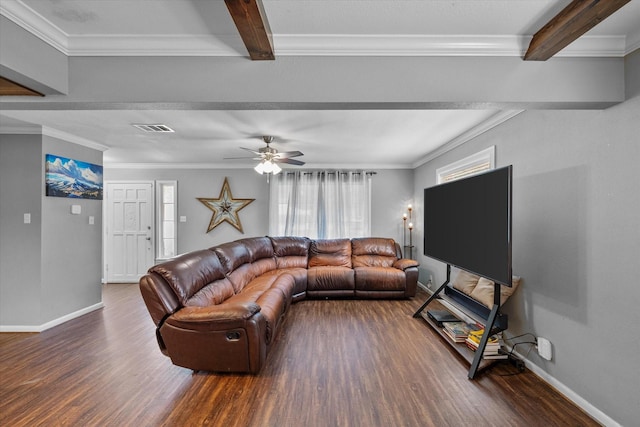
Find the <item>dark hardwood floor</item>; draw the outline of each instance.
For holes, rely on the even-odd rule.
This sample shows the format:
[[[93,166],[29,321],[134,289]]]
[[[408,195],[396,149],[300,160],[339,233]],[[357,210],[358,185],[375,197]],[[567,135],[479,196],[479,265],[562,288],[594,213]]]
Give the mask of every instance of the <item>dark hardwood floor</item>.
[[[422,320],[411,317],[425,295],[409,301],[377,301],[325,300],[305,301],[292,305],[277,342],[268,357],[266,366],[259,375],[211,374],[176,367],[157,349],[153,325],[135,285],[108,284],[104,288],[105,308],[38,334],[0,333],[0,426],[304,426],[589,426],[598,424],[565,398],[530,372],[512,375],[515,369],[506,364],[495,366],[483,372],[472,381],[467,379],[468,365],[459,359]]]

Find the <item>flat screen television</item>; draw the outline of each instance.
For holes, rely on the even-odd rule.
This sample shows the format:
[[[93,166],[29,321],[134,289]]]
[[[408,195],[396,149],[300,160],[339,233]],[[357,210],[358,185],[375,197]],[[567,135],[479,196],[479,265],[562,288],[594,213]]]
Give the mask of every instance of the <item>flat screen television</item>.
[[[512,166],[508,166],[455,181],[424,189],[424,255],[489,279],[506,286],[511,286],[512,282]]]

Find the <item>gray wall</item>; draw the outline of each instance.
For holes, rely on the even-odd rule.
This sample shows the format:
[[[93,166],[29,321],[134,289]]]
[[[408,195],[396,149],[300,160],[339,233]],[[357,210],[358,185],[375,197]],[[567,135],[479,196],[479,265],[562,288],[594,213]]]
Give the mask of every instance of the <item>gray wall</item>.
[[[496,146],[497,166],[514,165],[513,206],[513,273],[523,277],[522,286],[504,306],[510,317],[509,336],[528,332],[550,339],[553,347],[553,358],[550,362],[539,358],[535,350],[529,353],[529,360],[621,425],[637,425],[640,372],[637,366],[640,345],[628,326],[640,324],[640,312],[637,307],[640,296],[636,270],[640,253],[640,192],[638,188],[640,177],[640,96],[635,92],[632,98],[621,104],[602,111],[527,111],[468,143],[418,168],[415,173],[415,194],[420,210],[439,207],[422,207],[422,189],[435,184],[435,169],[492,145]],[[443,282],[445,266],[421,256],[422,278],[432,271],[438,284]],[[636,76],[630,87],[637,88],[640,79],[638,52],[627,60],[627,76]]]
[[[245,237],[268,235],[268,224],[269,188],[265,177],[258,174],[252,169],[127,169],[111,168],[105,170],[105,179],[110,181],[171,180],[178,180],[178,216],[187,216],[187,222],[178,224],[178,253],[204,248]],[[372,187],[372,235],[393,238],[401,242],[401,218],[404,206],[411,201],[413,189],[413,170],[379,170],[373,178]],[[225,178],[227,176],[233,196],[237,198],[252,198],[256,200],[241,210],[239,216],[243,226],[244,235],[227,223],[223,223],[210,232],[206,233],[212,212],[195,198],[200,197],[218,197]]]
[[[102,164],[102,153],[98,151],[41,135],[12,135],[2,134],[0,140],[0,327],[37,327],[101,302],[101,251],[102,201],[49,197],[44,196],[44,154],[53,154],[98,164]],[[82,215],[70,215],[71,204],[79,204],[82,208]],[[23,213],[31,213],[31,224],[23,224]],[[88,215],[95,216],[95,225],[88,225]]]
[[[102,226],[102,200],[74,199],[43,196],[42,233],[42,282],[43,320],[48,321],[101,302]],[[96,164],[102,164],[102,152],[49,137],[44,135],[42,158],[43,163],[45,154],[52,154]],[[71,205],[81,205],[81,215],[70,214]],[[94,216],[94,225],[89,225],[89,216]]]
[[[0,134],[0,325],[41,325],[41,254],[42,188],[43,184],[42,141],[41,135],[8,135]],[[24,224],[23,216],[26,212],[31,214],[31,224]]]
[[[408,204],[413,204],[413,170],[406,170],[394,169],[392,170],[378,170],[373,179],[372,190],[372,236],[393,238],[402,245],[403,239],[402,230],[403,224],[402,219],[402,215],[405,211]]]

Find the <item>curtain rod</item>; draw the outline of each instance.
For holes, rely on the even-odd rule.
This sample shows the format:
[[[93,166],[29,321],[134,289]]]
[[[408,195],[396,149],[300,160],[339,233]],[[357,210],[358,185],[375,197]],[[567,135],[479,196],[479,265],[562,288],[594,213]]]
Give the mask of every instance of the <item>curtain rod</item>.
[[[360,174],[364,173],[367,175],[375,175],[378,173],[375,171],[358,171],[354,172],[342,171],[305,171],[307,172],[299,171],[287,171],[286,174],[296,174],[300,173],[306,175],[311,175],[315,173],[326,174],[334,174],[339,173],[345,175],[352,173],[356,175],[360,175]]]

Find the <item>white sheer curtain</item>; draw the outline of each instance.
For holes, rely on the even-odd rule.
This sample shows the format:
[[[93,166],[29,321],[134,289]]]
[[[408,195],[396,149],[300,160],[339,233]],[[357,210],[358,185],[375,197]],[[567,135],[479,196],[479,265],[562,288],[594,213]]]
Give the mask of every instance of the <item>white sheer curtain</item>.
[[[286,172],[272,177],[270,191],[269,234],[275,236],[305,236],[316,239],[325,238],[366,237],[370,235],[371,199],[371,175],[361,171],[299,171],[295,172]]]

